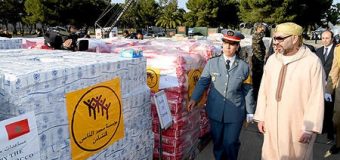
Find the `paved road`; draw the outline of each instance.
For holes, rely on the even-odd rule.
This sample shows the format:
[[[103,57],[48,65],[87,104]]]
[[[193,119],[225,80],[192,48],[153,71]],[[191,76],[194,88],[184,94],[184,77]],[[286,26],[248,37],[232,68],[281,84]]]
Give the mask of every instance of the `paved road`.
[[[263,137],[258,131],[255,124],[252,124],[247,127],[242,129],[240,137],[241,142],[241,146],[238,159],[241,160],[260,160],[261,156],[261,149],[262,145]],[[325,156],[327,152],[327,151],[331,146],[333,144],[326,144],[327,140],[326,135],[324,134],[318,136],[316,142],[314,146],[314,150],[313,154],[314,160],[340,160],[340,153],[335,155],[330,155],[326,157]],[[196,160],[213,160],[212,145],[211,141],[206,148],[197,156]]]
[[[241,142],[241,146],[238,159],[241,160],[259,160],[261,157],[261,149],[262,145],[263,137],[258,131],[255,125],[253,124],[254,125],[250,125],[246,128],[243,128],[240,137]],[[335,155],[326,155],[327,151],[332,145],[333,144],[327,144],[327,139],[325,134],[318,136],[316,142],[314,146],[314,150],[313,154],[314,160],[340,160],[340,153]],[[197,156],[196,160],[213,160],[212,146],[212,142],[210,142],[201,153]],[[321,40],[318,40],[316,45],[314,40],[306,40],[305,43],[312,45],[316,48],[322,47]]]
[[[316,49],[322,46],[321,41],[322,40],[318,40],[316,45],[314,40],[304,40],[305,43],[309,44],[314,46],[315,48]]]

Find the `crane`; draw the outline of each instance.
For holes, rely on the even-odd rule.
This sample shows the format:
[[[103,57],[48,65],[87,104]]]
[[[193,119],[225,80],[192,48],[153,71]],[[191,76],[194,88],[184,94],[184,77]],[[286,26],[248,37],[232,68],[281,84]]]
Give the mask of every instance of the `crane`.
[[[117,6],[120,4],[111,5],[111,3],[108,5],[96,21],[95,20],[96,37],[107,38],[109,34],[115,26],[121,17],[131,5],[135,0],[126,0],[126,1],[122,7]],[[109,13],[114,9],[116,9],[110,18],[105,24],[104,26],[101,26],[99,22]]]

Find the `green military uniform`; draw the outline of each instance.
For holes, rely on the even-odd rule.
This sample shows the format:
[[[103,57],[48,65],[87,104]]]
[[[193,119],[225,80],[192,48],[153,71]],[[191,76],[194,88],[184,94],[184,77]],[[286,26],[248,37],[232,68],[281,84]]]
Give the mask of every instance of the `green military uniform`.
[[[265,55],[265,51],[266,49],[263,40],[264,34],[263,32],[257,33],[259,32],[255,32],[252,37],[252,53],[253,53],[251,66],[252,70],[252,75],[254,94],[254,98],[257,99],[258,91],[260,86],[262,74],[263,74],[263,70]]]

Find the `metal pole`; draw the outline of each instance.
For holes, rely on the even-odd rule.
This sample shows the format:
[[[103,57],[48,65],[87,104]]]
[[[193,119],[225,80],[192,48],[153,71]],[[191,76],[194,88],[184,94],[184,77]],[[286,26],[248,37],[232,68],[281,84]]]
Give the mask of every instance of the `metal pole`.
[[[159,127],[159,140],[160,138],[159,143],[159,160],[162,160],[162,154],[163,156],[162,151],[163,153],[162,148],[162,129],[160,124]]]

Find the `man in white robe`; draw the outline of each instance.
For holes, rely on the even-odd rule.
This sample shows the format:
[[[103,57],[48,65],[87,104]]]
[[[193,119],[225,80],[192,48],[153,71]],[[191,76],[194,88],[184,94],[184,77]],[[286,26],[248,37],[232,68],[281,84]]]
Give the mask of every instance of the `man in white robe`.
[[[270,56],[265,66],[257,101],[257,107],[254,118],[258,123],[258,128],[260,132],[264,134],[264,141],[262,151],[262,159],[267,160],[312,160],[313,145],[317,134],[321,133],[322,129],[324,109],[324,97],[325,75],[321,62],[318,57],[305,46],[302,44],[302,27],[294,23],[289,22],[278,25],[274,31],[273,43],[275,54]]]

